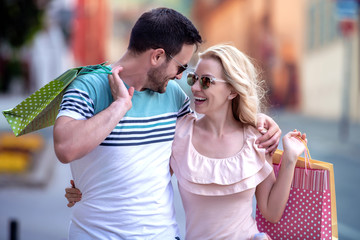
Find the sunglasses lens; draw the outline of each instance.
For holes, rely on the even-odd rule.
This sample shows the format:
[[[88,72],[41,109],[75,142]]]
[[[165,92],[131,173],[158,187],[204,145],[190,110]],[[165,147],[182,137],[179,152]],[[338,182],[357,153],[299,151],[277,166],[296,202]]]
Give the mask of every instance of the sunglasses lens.
[[[190,72],[187,76],[187,82],[189,86],[193,86],[195,83],[197,79],[196,80],[197,76],[195,74],[191,73]]]
[[[177,74],[178,75],[182,73],[185,69],[184,68],[180,66],[178,69]]]
[[[183,66],[179,66],[178,69],[177,75],[181,74],[183,72],[187,69],[187,65]]]
[[[201,84],[203,89],[205,89],[209,88],[211,83],[211,79],[208,77],[204,76],[202,77],[201,78]]]

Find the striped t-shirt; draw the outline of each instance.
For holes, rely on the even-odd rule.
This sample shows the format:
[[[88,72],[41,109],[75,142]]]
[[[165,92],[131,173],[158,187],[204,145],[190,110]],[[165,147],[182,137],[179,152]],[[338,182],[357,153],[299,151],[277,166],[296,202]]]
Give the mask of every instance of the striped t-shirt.
[[[169,163],[172,142],[174,138],[176,119],[190,112],[190,107],[189,99],[176,82],[169,81],[166,92],[162,94],[148,90],[142,91],[135,91],[132,101],[132,107],[107,138],[97,147],[83,158],[74,161],[70,164],[73,177],[76,185],[82,192],[82,200],[75,205],[69,237],[76,239],[173,239],[178,236],[178,232],[173,205],[173,192],[170,180]],[[80,120],[88,119],[100,112],[110,105],[113,100],[108,82],[107,75],[94,73],[80,76],[72,83],[65,92],[58,117],[65,116]]]

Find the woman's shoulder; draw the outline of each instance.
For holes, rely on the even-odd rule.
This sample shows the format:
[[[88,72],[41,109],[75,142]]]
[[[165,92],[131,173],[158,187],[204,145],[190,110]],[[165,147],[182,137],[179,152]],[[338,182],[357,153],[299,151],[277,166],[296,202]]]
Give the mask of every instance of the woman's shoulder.
[[[244,128],[244,132],[245,132],[247,136],[255,137],[257,138],[261,136],[262,135],[257,128],[251,125],[245,125]]]
[[[176,122],[176,131],[179,131],[184,129],[185,128],[187,129],[193,125],[197,119],[195,114],[193,113],[189,113],[185,115],[178,118]]]

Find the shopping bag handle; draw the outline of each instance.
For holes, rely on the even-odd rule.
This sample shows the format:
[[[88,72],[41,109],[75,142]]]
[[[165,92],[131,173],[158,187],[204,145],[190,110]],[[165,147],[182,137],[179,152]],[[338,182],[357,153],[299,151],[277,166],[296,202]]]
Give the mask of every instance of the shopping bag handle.
[[[91,73],[106,74],[110,75],[112,74],[111,69],[109,66],[105,66],[103,65],[107,63],[106,62],[104,63],[93,66],[87,66],[83,67],[79,74],[79,75]]]
[[[298,136],[294,139],[296,139],[304,144],[304,145],[306,149],[304,153],[305,157],[304,156],[305,162],[305,172],[306,176],[308,173],[307,166],[308,164],[310,169],[311,168],[310,161],[311,157],[307,144],[305,140]],[[282,152],[280,160],[278,166],[279,169],[280,167],[282,162],[283,156],[283,152]]]

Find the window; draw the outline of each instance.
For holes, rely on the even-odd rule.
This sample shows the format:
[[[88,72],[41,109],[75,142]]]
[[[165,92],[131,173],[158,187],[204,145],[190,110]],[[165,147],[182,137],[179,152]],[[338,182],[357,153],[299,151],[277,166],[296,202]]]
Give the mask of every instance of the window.
[[[329,0],[312,0],[307,2],[310,4],[307,7],[307,25],[306,23],[307,28],[306,33],[307,31],[306,39],[307,49],[310,51],[323,47],[335,40],[339,37],[338,25],[336,17],[336,5],[335,1]]]

